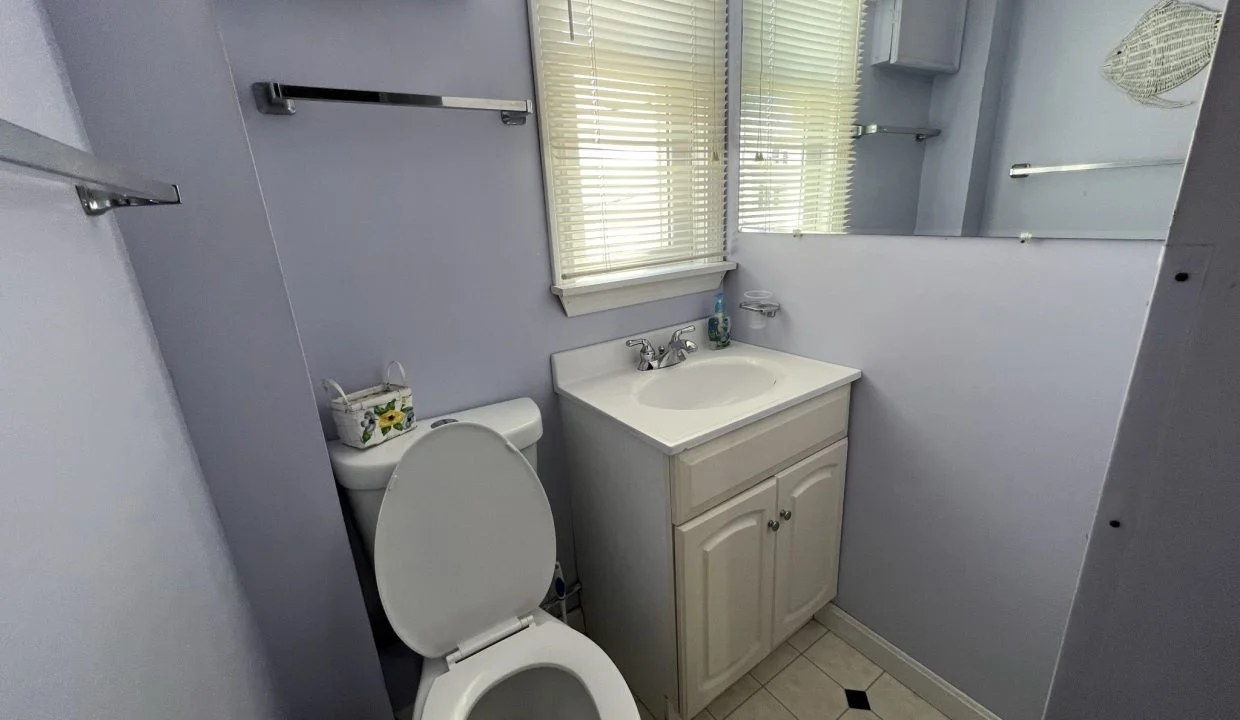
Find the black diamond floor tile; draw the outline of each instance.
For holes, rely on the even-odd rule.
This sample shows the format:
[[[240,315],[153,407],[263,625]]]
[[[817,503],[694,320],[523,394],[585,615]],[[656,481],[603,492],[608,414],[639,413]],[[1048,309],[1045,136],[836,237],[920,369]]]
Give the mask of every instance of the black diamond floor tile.
[[[863,690],[859,690],[845,689],[848,706],[852,709],[867,710],[871,709],[867,693]]]

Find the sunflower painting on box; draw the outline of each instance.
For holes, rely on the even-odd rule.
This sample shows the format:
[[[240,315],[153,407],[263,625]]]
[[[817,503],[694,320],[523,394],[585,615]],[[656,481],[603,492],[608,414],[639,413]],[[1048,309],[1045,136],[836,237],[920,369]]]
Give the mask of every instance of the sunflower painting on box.
[[[384,405],[376,406],[367,411],[362,422],[363,431],[361,439],[363,444],[368,443],[374,435],[376,428],[384,438],[394,430],[400,432],[412,427],[414,420],[414,410],[412,406],[396,407],[397,400],[393,400]]]

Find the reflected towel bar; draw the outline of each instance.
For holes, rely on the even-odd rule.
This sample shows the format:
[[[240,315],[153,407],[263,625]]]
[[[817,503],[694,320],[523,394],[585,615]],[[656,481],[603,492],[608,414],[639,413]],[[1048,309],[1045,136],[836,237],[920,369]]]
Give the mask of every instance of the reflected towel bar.
[[[532,102],[528,100],[509,100],[431,95],[292,85],[275,82],[257,82],[251,86],[259,111],[265,114],[278,115],[293,115],[296,111],[295,100],[356,103],[396,106],[498,111],[504,125],[523,125],[532,110]]]
[[[182,203],[177,185],[148,180],[121,167],[104,163],[89,153],[4,120],[0,119],[0,161],[31,169],[74,181],[80,202],[87,215],[95,216],[104,214],[113,208],[177,204]]]
[[[1132,168],[1163,166],[1182,165],[1185,161],[1181,159],[1148,159],[1141,160],[1089,163],[1073,164],[1053,166],[1036,166],[1026,163],[1013,164],[1009,172],[1009,177],[1015,179],[1027,178],[1032,175]]]
[[[882,134],[890,134],[913,135],[917,142],[923,142],[927,139],[939,136],[943,132],[939,129],[918,127],[889,126],[876,124],[853,125],[853,138],[860,138],[867,135]]]

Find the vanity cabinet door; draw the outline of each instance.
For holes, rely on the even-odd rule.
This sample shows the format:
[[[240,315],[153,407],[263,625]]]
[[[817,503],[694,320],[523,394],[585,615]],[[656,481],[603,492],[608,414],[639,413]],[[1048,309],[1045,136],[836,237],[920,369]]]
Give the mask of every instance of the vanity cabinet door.
[[[771,622],[775,572],[776,514],[777,485],[774,477],[693,520],[675,528],[675,557],[681,684],[681,716],[692,717],[772,650]]]
[[[848,440],[843,440],[776,475],[780,527],[776,535],[776,579],[773,622],[773,642],[777,645],[790,636],[836,595]]]

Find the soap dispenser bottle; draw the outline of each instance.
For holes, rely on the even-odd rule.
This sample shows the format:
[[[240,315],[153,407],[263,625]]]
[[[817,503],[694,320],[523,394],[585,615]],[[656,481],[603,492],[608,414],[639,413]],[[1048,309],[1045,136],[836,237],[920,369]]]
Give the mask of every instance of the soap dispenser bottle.
[[[714,312],[708,321],[708,336],[712,349],[716,350],[728,347],[731,341],[730,330],[730,319],[725,310],[724,292],[721,287],[715,294]]]

